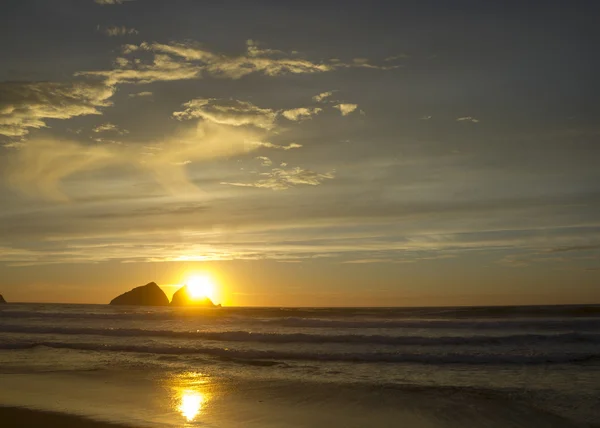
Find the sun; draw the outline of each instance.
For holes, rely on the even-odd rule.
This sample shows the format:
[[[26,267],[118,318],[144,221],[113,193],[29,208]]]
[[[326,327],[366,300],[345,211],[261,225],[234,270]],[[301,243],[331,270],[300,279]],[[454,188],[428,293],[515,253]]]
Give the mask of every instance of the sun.
[[[198,299],[207,297],[214,302],[215,296],[215,285],[211,277],[207,275],[193,275],[188,277],[186,282],[188,289],[189,294],[191,298]]]

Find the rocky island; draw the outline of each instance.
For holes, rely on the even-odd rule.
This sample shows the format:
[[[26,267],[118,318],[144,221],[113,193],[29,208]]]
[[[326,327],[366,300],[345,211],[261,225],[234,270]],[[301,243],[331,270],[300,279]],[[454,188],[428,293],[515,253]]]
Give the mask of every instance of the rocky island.
[[[7,303],[1,294],[0,295],[0,304],[5,304]]]
[[[169,301],[163,290],[155,283],[153,282],[137,287],[113,299],[110,303],[112,305],[127,305],[150,306],[165,306],[169,305]]]

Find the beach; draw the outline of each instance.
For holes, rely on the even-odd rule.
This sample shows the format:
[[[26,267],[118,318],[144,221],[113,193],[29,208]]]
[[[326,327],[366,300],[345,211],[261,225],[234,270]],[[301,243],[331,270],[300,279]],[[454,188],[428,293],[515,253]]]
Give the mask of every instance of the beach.
[[[63,413],[55,413],[29,409],[21,408],[12,408],[0,407],[0,421],[2,421],[2,426],[7,428],[18,427],[27,427],[42,426],[51,428],[55,427],[68,428],[77,428],[81,427],[98,428],[128,428],[124,425],[121,425],[97,421]]]
[[[28,305],[9,305],[0,309],[0,403],[7,426],[87,426],[88,421],[134,427],[221,427],[276,428],[399,427],[431,428],[486,427],[596,427],[600,379],[598,328],[600,321],[596,307],[513,308],[509,309],[335,309],[224,308],[220,310],[186,310],[125,307],[118,308],[101,305]]]

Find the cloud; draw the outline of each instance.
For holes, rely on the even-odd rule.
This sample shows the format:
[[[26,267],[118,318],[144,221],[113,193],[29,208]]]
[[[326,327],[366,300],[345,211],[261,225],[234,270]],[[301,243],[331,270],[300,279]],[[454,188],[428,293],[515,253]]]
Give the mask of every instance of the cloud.
[[[174,195],[191,194],[199,190],[187,175],[186,164],[196,161],[235,156],[262,148],[289,150],[301,148],[301,143],[277,144],[265,140],[270,131],[274,129],[279,112],[271,109],[259,107],[249,102],[234,100],[196,99],[184,104],[185,110],[172,114],[179,120],[199,119],[194,129],[187,127],[162,141],[154,141],[150,144],[132,139],[125,145],[99,135],[110,133],[123,135],[129,132],[110,122],[101,123],[91,130],[98,135],[94,140],[102,146],[90,146],[67,140],[63,141],[45,137],[34,138],[14,154],[8,163],[13,167],[6,175],[12,186],[30,195],[57,200],[68,200],[67,194],[60,189],[75,174],[118,164],[132,165],[153,176],[162,187]],[[268,177],[264,177],[254,186],[281,189],[297,184],[316,184],[330,176],[326,174],[318,174],[298,169],[275,169]],[[263,166],[272,166],[271,159],[260,156]]]
[[[187,161],[204,161],[226,157],[231,157],[250,152],[258,148],[247,142],[259,140],[262,136],[261,130],[253,127],[240,127],[217,123],[210,121],[199,121],[195,130],[171,137],[164,141],[160,146],[162,150],[155,151],[154,155],[146,157],[142,162],[141,167],[152,174],[161,185],[173,195],[189,195],[198,194],[199,189],[189,178],[183,164]],[[135,158],[134,162],[138,162]]]
[[[78,116],[96,114],[101,114],[100,108],[110,106],[109,98],[114,94],[115,88],[102,82],[91,82],[78,81],[69,83],[57,82],[6,82],[0,83],[0,135],[11,137],[19,137],[27,135],[31,128],[41,128],[46,127],[46,119],[67,119]]]
[[[122,4],[127,1],[135,1],[133,0],[94,0],[95,3],[102,5],[111,5]]]
[[[549,257],[547,253],[541,252],[534,252],[532,253],[520,253],[507,255],[496,262],[499,264],[512,267],[521,267],[530,266],[534,264],[544,264],[551,263],[555,265],[568,262],[574,262],[577,258],[558,256]]]
[[[133,142],[128,145],[111,144],[89,146],[72,141],[47,138],[34,138],[21,148],[10,155],[9,163],[10,167],[5,171],[7,182],[14,188],[28,195],[53,200],[65,201],[69,199],[61,187],[75,174],[117,165],[132,165],[144,173],[153,177],[163,189],[174,195],[191,195],[199,192],[199,188],[190,180],[184,167],[191,161],[204,161],[217,158],[234,156],[258,149],[257,145],[248,144],[248,141],[259,141],[261,135],[252,128],[243,128],[219,124],[208,121],[199,121],[196,128],[169,137],[153,146],[149,151],[145,145]]]
[[[93,128],[92,130],[94,133],[109,132],[115,132],[121,135],[123,135],[129,133],[127,130],[123,130],[118,127],[117,125],[110,123],[104,123]]]
[[[310,119],[314,115],[316,115],[323,111],[321,108],[308,108],[302,107],[304,108],[297,108],[283,111],[282,114],[286,119],[293,121],[300,121]]]
[[[140,97],[150,97],[154,94],[152,92],[148,91],[143,91],[141,92],[129,94],[130,99],[131,98]]]
[[[510,219],[500,225],[496,221],[499,214],[505,219],[512,216],[520,227],[524,218],[542,219],[551,211],[547,205],[530,210],[517,209],[506,200],[499,200],[483,209],[481,204],[466,201],[457,205],[455,201],[421,205],[405,199],[393,207],[382,205],[379,196],[365,198],[364,193],[343,193],[343,183],[315,187],[304,195],[306,203],[299,204],[297,191],[272,193],[240,188],[232,198],[219,198],[199,201],[150,197],[143,193],[132,195],[130,190],[124,188],[116,200],[94,199],[79,199],[83,195],[102,195],[102,188],[88,185],[83,174],[66,185],[80,184],[81,193],[73,198],[73,204],[50,204],[41,212],[5,212],[0,223],[0,246],[13,248],[13,256],[0,249],[0,261],[15,263],[27,260],[27,251],[35,251],[38,258],[30,264],[105,260],[136,261],[163,261],[201,257],[207,259],[279,259],[283,257],[300,260],[328,254],[340,257],[340,261],[374,258],[408,262],[421,255],[428,257],[444,254],[473,254],[485,269],[487,255],[497,259],[507,252],[542,250],[580,244],[592,237],[597,244],[600,233],[600,226],[588,227],[578,228],[569,223],[562,228],[556,224],[551,228],[515,229]],[[252,188],[241,180],[220,178],[216,181],[234,181]],[[224,193],[230,194],[231,187],[222,185]],[[226,127],[237,132],[243,128]],[[187,233],[180,233],[183,224]]]
[[[460,117],[455,120],[460,121],[464,121],[468,122],[477,123],[479,122],[479,120],[471,116],[467,116],[463,117]]]
[[[248,143],[257,147],[260,147],[285,150],[287,150],[298,149],[304,147],[300,144],[294,143],[291,143],[287,145],[280,145],[269,142],[257,141],[252,141]]]
[[[264,167],[273,165],[271,159],[265,156],[259,156],[254,159],[256,159],[261,161],[261,166],[265,166]]]
[[[350,114],[355,111],[358,107],[358,104],[342,103],[334,106],[334,108],[338,109],[341,112],[342,116],[346,116]]]
[[[369,68],[385,70],[396,67],[374,65],[363,59],[349,63],[334,61],[316,62],[277,50],[259,48],[255,41],[247,41],[245,53],[240,55],[229,55],[213,52],[197,44],[187,43],[152,43],[144,42],[138,45],[130,44],[123,46],[122,53],[129,58],[122,57],[115,63],[116,67],[111,70],[80,72],[78,75],[106,77],[111,84],[121,83],[148,83],[158,81],[192,79],[208,76],[219,78],[237,79],[256,72],[268,76],[278,76],[286,74],[311,74],[329,72],[343,68]],[[153,58],[149,63],[136,56],[148,52],[153,53]]]
[[[422,120],[429,120],[433,117],[430,115],[425,115],[420,118]]]
[[[275,120],[277,116],[277,112],[270,109],[257,107],[253,103],[238,100],[220,101],[213,99],[194,99],[184,104],[185,110],[173,113],[173,116],[179,120],[199,118],[219,124],[234,126],[252,126],[269,130],[273,128]]]
[[[172,116],[179,120],[200,119],[211,121],[216,123],[234,126],[253,126],[267,130],[271,130],[276,127],[275,122],[278,117],[282,116],[288,120],[300,122],[309,119],[313,116],[318,114],[324,110],[317,107],[303,107],[286,110],[275,110],[267,108],[261,108],[247,101],[233,100],[223,100],[199,98],[190,101],[183,104],[184,110],[174,112]],[[344,109],[351,109],[350,105],[344,105]],[[349,113],[344,111],[344,115]]]
[[[118,145],[122,144],[122,142],[111,139],[102,138],[100,137],[96,137],[98,138],[93,138],[93,141],[100,144],[118,144]]]
[[[576,252],[583,251],[600,250],[600,244],[589,244],[587,245],[583,245],[569,246],[554,248],[547,250],[548,253],[555,253]]]
[[[457,257],[457,255],[452,253],[448,254],[441,253],[429,255],[423,255],[419,253],[404,251],[400,254],[396,254],[396,258],[377,258],[376,256],[368,258],[342,261],[341,264],[358,264],[381,263],[397,264],[414,263],[422,261],[427,261],[449,259]]]
[[[46,198],[57,200],[68,200],[66,196],[59,188],[59,183],[65,178],[78,172],[107,165],[115,161],[113,154],[109,149],[103,146],[86,146],[73,142],[63,140],[43,139],[37,139],[29,142],[14,155],[16,161],[8,171],[8,180],[11,185],[32,196],[42,196]]]
[[[246,43],[247,47],[247,51],[248,55],[252,57],[256,57],[276,55],[285,55],[285,52],[281,51],[282,50],[264,49],[259,47],[260,43],[256,41],[249,39]]]
[[[75,76],[99,77],[105,79],[109,85],[113,85],[125,83],[144,84],[161,81],[171,81],[197,79],[201,76],[202,69],[192,64],[174,59],[168,55],[155,55],[150,63],[145,63],[140,60],[121,57],[117,58],[114,69],[103,71],[84,71],[76,73]]]
[[[382,263],[394,263],[397,261],[393,259],[381,258],[368,258],[366,259],[360,259],[345,261],[342,262],[342,264],[363,264]]]
[[[253,183],[227,182],[221,182],[221,184],[242,187],[247,187],[266,188],[274,190],[284,190],[297,185],[310,185],[315,186],[321,184],[325,179],[334,179],[334,173],[332,172],[322,174],[309,170],[303,169],[299,167],[289,169],[279,168],[275,168],[270,172],[260,174],[263,178]]]
[[[313,97],[313,101],[317,102],[321,102],[330,97],[333,95],[333,91],[326,91],[328,92],[323,92],[314,96]]]
[[[111,37],[120,36],[126,35],[139,34],[139,31],[133,28],[128,28],[124,26],[119,27],[117,26],[111,26],[113,27],[108,27],[103,30],[105,34],[106,34]]]
[[[217,77],[223,77],[237,79],[252,73],[260,73],[270,76],[276,76],[284,74],[306,74],[333,71],[336,67],[330,64],[313,62],[309,60],[297,58],[273,58],[271,53],[265,54],[265,51],[256,51],[253,45],[248,46],[246,55],[234,56],[213,53],[200,47],[181,44],[173,44],[169,45],[154,43],[143,45],[145,49],[181,57],[189,61],[199,61],[204,72]]]
[[[409,55],[402,53],[401,54],[390,56],[384,59],[385,62],[394,61],[400,59],[405,59],[409,58]]]

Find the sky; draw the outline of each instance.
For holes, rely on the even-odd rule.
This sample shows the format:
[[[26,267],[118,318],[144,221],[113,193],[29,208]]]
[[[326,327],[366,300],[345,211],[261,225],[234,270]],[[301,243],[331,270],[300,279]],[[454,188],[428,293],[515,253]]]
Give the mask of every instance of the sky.
[[[593,1],[366,1],[18,0],[6,0],[0,9],[0,292],[9,301],[104,303],[132,287],[155,281],[170,294],[192,274],[209,274],[217,285],[222,304],[270,306],[408,306],[600,303],[600,61],[598,56],[600,3]]]

